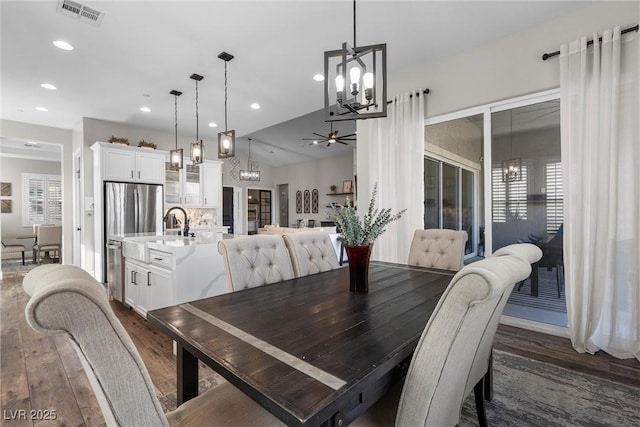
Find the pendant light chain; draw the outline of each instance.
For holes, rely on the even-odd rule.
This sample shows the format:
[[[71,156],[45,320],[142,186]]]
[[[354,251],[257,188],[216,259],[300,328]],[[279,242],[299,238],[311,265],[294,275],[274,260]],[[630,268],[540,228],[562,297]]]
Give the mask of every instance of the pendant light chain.
[[[174,104],[175,112],[174,116],[175,120],[175,147],[176,151],[178,149],[177,145],[178,135],[178,126],[177,119],[178,121],[177,108],[177,95],[174,95]]]
[[[354,0],[353,3],[353,47],[355,49],[357,45],[356,44],[356,0]]]
[[[227,104],[228,96],[227,91],[228,93],[227,86],[227,61],[225,61],[225,71],[224,75],[225,83],[225,132],[229,131],[228,130],[227,119]]]
[[[196,141],[199,141],[199,126],[198,119],[199,121],[198,104],[198,82],[196,79],[196,96],[195,100],[196,110]]]

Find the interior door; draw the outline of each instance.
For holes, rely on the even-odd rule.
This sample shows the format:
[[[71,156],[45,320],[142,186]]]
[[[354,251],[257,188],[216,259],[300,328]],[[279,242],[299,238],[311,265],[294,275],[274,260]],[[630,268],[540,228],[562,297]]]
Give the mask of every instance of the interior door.
[[[234,233],[234,206],[233,187],[223,187],[223,226],[229,227],[229,233],[232,234]]]

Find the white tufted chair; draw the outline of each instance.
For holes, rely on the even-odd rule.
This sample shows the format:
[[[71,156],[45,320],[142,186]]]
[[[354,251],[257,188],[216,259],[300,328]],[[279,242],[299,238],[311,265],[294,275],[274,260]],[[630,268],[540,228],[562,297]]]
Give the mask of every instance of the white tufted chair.
[[[223,257],[228,288],[231,292],[286,280],[294,278],[293,268],[289,254],[282,237],[278,235],[273,235],[257,234],[259,235],[242,236],[231,239],[225,239],[218,242],[218,251]]]
[[[308,275],[331,270],[340,267],[338,261],[335,251],[328,233],[321,231],[311,231],[282,235],[290,254],[295,276],[300,277]]]
[[[509,255],[502,257],[492,257],[466,266],[456,274],[440,299],[426,326],[415,351],[402,390],[399,385],[353,422],[351,426],[456,426],[459,422],[462,405],[467,395],[474,389],[480,424],[484,426],[483,387],[482,381],[486,370],[474,370],[478,360],[487,360],[491,348],[485,344],[492,342],[495,334],[493,320],[501,315],[501,302],[509,295],[515,284],[531,272],[530,264],[517,256]]]
[[[151,426],[281,426],[281,422],[228,382],[223,383],[190,400],[171,412],[164,414],[156,395],[154,386],[135,346],[124,328],[111,309],[104,288],[90,275],[76,266],[52,265],[38,266],[26,275],[23,283],[24,291],[32,297],[25,308],[25,316],[30,326],[38,332],[50,335],[66,335],[78,354],[104,416],[106,425],[128,427]]]
[[[410,250],[408,260],[408,264],[417,266],[434,268],[457,271],[463,267],[464,250],[467,239],[467,235],[466,231],[460,231],[445,229],[419,229],[415,231]]]

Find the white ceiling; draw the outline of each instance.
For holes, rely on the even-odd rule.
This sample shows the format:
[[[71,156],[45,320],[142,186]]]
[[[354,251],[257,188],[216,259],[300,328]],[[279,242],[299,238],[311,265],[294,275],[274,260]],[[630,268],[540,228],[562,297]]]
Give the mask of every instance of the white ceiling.
[[[1,98],[1,118],[17,121],[70,129],[84,116],[174,133],[174,102],[170,89],[180,90],[178,126],[180,135],[196,137],[195,82],[188,77],[195,72],[205,77],[199,85],[199,134],[212,143],[224,126],[224,62],[216,57],[223,50],[236,56],[228,65],[228,125],[244,138],[238,152],[246,152],[246,137],[253,137],[252,158],[275,166],[332,155],[351,148],[335,144],[329,148],[308,145],[302,138],[330,132],[319,111],[323,106],[322,83],[311,78],[323,69],[323,51],[339,48],[343,41],[352,41],[352,1],[106,1],[84,0],[79,2],[105,13],[101,25],[97,27],[56,12],[57,1],[2,1],[1,6]],[[387,43],[389,74],[420,64],[436,61],[551,19],[585,6],[585,2],[529,1],[485,2],[387,1],[359,0],[357,15],[359,44]],[[72,51],[62,51],[51,44],[57,38],[67,41],[76,48]],[[354,131],[353,121],[336,125],[345,134]],[[46,82],[54,84],[58,90],[52,91],[39,87]],[[263,106],[258,111],[248,107],[253,101]],[[145,114],[138,109],[147,105],[152,111]],[[48,112],[36,111],[37,105],[48,108]],[[217,122],[218,128],[207,127],[210,121]]]

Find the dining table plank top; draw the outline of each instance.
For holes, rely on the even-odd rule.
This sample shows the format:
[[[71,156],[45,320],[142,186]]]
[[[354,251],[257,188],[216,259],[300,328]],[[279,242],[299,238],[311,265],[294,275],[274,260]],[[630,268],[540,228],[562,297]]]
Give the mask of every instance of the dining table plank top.
[[[349,293],[349,269],[344,268],[151,311],[146,318],[177,342],[179,351],[185,351],[209,366],[288,425],[315,425],[349,422],[374,402],[388,385],[390,376],[399,365],[410,358],[429,318],[454,272],[372,261],[369,273],[369,292],[365,294]],[[179,396],[193,397],[178,391]],[[191,372],[179,367],[178,372]],[[184,379],[178,377],[179,387]]]

